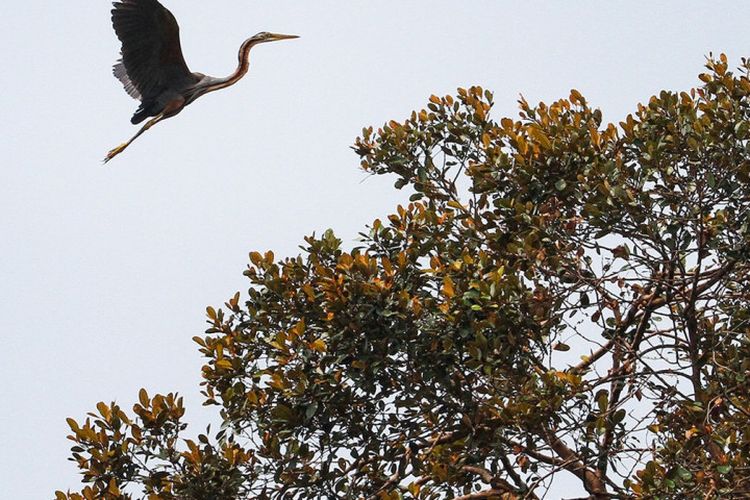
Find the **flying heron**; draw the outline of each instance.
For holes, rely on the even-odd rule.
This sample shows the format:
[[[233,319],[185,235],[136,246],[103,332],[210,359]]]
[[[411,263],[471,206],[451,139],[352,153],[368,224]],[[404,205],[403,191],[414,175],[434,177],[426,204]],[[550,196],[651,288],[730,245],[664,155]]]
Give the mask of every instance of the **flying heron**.
[[[142,102],[131,119],[131,123],[137,124],[152,116],[131,139],[110,151],[104,159],[105,163],[120,153],[138,137],[161,120],[175,116],[186,106],[204,94],[231,86],[241,79],[249,69],[249,50],[258,44],[281,40],[299,38],[295,35],[261,32],[246,40],[241,44],[238,55],[239,63],[235,72],[224,78],[216,78],[189,70],[183,56],[180,44],[178,23],[172,13],[156,0],[123,0],[113,3],[112,21],[115,32],[122,43],[121,58],[114,66],[113,73],[119,79],[130,96]]]

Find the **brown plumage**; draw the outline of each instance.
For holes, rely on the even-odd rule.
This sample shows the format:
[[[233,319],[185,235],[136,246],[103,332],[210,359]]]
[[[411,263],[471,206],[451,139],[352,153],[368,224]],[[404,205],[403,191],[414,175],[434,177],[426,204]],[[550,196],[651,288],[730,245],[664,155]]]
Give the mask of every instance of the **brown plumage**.
[[[244,41],[239,50],[239,63],[235,72],[225,78],[216,78],[190,71],[183,57],[180,41],[178,24],[172,13],[156,0],[122,0],[113,4],[112,22],[116,35],[122,43],[122,58],[114,65],[113,72],[130,96],[142,102],[131,119],[132,124],[137,124],[149,117],[155,117],[147,122],[130,140],[110,151],[105,158],[105,163],[121,152],[140,135],[161,120],[176,115],[186,106],[205,93],[227,87],[235,83],[245,75],[249,66],[249,52],[252,47],[261,43],[296,38],[298,36],[261,32]]]

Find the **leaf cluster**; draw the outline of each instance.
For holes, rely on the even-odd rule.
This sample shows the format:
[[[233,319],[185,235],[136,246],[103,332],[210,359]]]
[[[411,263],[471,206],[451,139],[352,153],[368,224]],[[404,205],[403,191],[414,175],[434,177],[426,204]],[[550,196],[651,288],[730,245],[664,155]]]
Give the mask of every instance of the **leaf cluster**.
[[[724,55],[708,61],[701,86],[686,92],[660,92],[618,124],[608,124],[577,90],[553,104],[520,102],[520,118],[492,119],[493,94],[479,87],[458,90],[457,96],[431,97],[426,107],[403,120],[364,130],[353,146],[366,172],[395,176],[395,188],[410,190],[410,202],[362,232],[360,246],[347,250],[331,230],[306,238],[301,256],[277,260],[272,252],[250,254],[247,297],[236,294],[220,309],[207,308],[209,330],[194,339],[206,361],[202,374],[206,404],[219,407],[223,425],[215,440],[179,441],[182,411],[180,398],[142,395],[133,423],[116,405],[104,405],[82,426],[71,420],[74,458],[89,485],[77,498],[127,498],[126,487],[140,484],[148,498],[540,498],[556,473],[569,474],[594,498],[693,498],[748,494],[750,314],[747,259],[750,246],[750,65],[744,59],[738,73],[730,72]]]

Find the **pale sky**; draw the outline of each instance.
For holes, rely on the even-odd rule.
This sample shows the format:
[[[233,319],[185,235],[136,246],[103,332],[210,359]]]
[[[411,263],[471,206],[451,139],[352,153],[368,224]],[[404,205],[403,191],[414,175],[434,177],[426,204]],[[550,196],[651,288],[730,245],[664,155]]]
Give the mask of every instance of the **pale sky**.
[[[238,44],[258,30],[298,34],[302,38],[253,48],[249,75],[234,87],[201,98],[176,117],[160,123],[105,167],[100,162],[106,152],[136,132],[129,120],[137,105],[110,74],[120,46],[110,26],[110,2],[86,0],[5,2],[0,9],[0,85],[2,181],[0,185],[0,401],[0,499],[50,499],[55,489],[80,488],[76,467],[69,461],[66,416],[80,419],[102,399],[131,407],[141,386],[153,393],[178,391],[185,397],[191,436],[217,420],[201,406],[199,390],[201,358],[191,337],[203,333],[205,306],[218,306],[247,284],[242,276],[249,251],[273,249],[278,257],[296,255],[305,235],[333,228],[349,248],[366,224],[393,211],[409,194],[392,190],[393,178],[366,178],[349,148],[362,127],[405,118],[431,95],[455,92],[456,87],[478,84],[495,92],[495,117],[515,115],[519,93],[532,102],[555,100],[577,87],[610,120],[619,120],[660,89],[684,90],[696,85],[707,53],[727,52],[733,67],[750,52],[750,1],[640,1],[342,1],[162,0],[181,24],[183,52],[191,70],[222,77],[235,69]],[[562,489],[548,497],[573,496],[575,491]]]

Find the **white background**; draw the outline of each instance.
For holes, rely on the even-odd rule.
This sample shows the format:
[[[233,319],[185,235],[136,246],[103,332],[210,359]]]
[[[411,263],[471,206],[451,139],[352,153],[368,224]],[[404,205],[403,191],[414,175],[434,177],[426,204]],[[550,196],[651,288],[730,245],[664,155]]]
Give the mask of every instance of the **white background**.
[[[185,397],[193,435],[214,418],[200,406],[198,382],[202,361],[190,337],[203,333],[205,305],[219,305],[246,284],[242,276],[249,251],[273,249],[278,257],[297,254],[304,235],[333,227],[349,248],[366,224],[391,212],[407,195],[392,189],[393,178],[365,178],[350,147],[362,127],[402,118],[424,105],[430,94],[454,93],[457,86],[481,85],[496,92],[495,118],[514,115],[520,92],[531,102],[556,100],[575,87],[616,122],[660,89],[684,90],[697,85],[705,54],[726,51],[734,67],[750,48],[750,2],[631,1],[523,2],[487,1],[336,1],[164,0],[181,24],[184,54],[192,70],[223,77],[235,68],[238,44],[259,30],[292,33],[303,37],[253,49],[250,74],[236,86],[202,98],[173,119],[160,123],[105,167],[99,162],[106,152],[136,131],[128,122],[136,106],[110,73],[120,47],[110,25],[110,3],[98,0],[51,2],[31,0],[0,5],[0,357],[0,499],[50,499],[55,489],[79,488],[77,470],[68,458],[66,417],[81,418],[99,402],[116,400],[129,409],[142,386],[153,392],[179,391]],[[579,492],[563,477],[548,497],[574,496]]]

